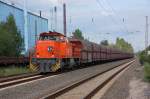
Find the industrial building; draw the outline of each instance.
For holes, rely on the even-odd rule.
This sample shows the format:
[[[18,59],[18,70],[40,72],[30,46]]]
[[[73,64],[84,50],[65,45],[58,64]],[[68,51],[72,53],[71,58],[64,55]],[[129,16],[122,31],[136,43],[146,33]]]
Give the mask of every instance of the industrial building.
[[[44,18],[41,17],[37,15],[27,11],[27,16],[26,14],[27,18],[26,17],[27,21],[27,25],[25,26],[24,10],[21,8],[19,8],[13,5],[0,1],[0,22],[5,21],[6,21],[7,17],[11,14],[13,14],[14,17],[18,28],[21,33],[22,37],[23,37],[25,42],[29,44],[25,44],[25,48],[26,47],[25,49],[30,49],[31,48],[35,45],[35,41],[38,34],[42,32],[47,32],[48,30],[48,19]],[[27,35],[25,35],[25,29],[27,29],[26,32],[27,30]]]

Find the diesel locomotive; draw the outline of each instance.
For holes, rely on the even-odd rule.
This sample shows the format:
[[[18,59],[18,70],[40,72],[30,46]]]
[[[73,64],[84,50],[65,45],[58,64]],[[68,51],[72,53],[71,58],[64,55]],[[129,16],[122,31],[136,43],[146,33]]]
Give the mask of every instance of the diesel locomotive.
[[[134,54],[130,53],[124,52],[117,49],[111,48],[94,43],[86,40],[81,40],[71,37],[73,38],[68,38],[63,35],[63,34],[55,32],[47,32],[49,33],[44,32],[46,33],[41,33],[38,40],[37,40],[34,48],[34,52],[31,56],[30,64],[30,68],[34,71],[39,71],[40,73],[55,72],[61,69],[73,68],[76,66],[82,66],[81,64],[95,63],[107,61],[111,61],[125,59],[132,58]]]

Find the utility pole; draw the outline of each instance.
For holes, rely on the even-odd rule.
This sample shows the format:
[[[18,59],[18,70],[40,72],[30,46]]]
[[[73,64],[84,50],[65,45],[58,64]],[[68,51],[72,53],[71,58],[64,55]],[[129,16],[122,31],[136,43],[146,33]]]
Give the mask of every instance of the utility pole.
[[[55,15],[55,30],[54,30],[56,33],[57,29],[57,7],[55,5],[54,9]]]
[[[28,30],[27,23],[28,25],[27,20],[27,11],[26,4],[26,0],[24,0],[24,33],[25,47],[25,54],[28,50]]]
[[[41,10],[39,11],[40,17],[42,20],[42,11]],[[40,27],[40,28],[42,31],[43,26],[42,21],[40,21],[41,26]],[[36,25],[35,29],[36,27],[36,31],[39,32],[37,30],[37,21],[35,25]],[[38,33],[37,34],[36,32],[36,41],[38,37]],[[40,31],[40,32],[41,32],[41,31]]]
[[[51,26],[51,32],[53,29],[53,9],[50,9],[50,14]]]
[[[37,20],[35,20],[35,44],[36,46],[37,36],[38,38],[37,29]]]
[[[148,36],[149,28],[148,30],[149,26],[148,21],[148,16],[146,16],[146,25],[145,38],[145,50],[148,46]]]
[[[40,19],[42,16],[42,11],[40,9],[39,14],[40,12]]]
[[[72,36],[71,30],[72,24],[72,17],[70,15],[70,19],[69,23],[70,27],[70,32],[69,30],[70,35],[68,36]]]
[[[66,19],[66,4],[64,2],[63,7],[63,19],[64,31],[64,35],[67,36],[67,32]]]

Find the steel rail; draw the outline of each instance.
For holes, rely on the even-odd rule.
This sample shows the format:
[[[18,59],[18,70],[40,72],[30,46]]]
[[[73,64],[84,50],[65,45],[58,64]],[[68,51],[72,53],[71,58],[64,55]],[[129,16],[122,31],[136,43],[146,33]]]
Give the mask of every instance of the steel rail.
[[[125,67],[127,67],[132,64],[135,60],[132,60],[132,61],[124,63],[121,64],[117,66],[107,70],[100,73],[96,74],[95,75],[88,78],[86,78],[71,84],[59,90],[58,90],[55,92],[41,98],[42,99],[54,99],[62,95],[75,88],[81,85],[82,84],[83,84],[101,75],[108,72],[109,71],[110,71],[116,68],[117,67],[119,67],[125,64],[130,63]],[[111,76],[112,77],[106,80],[108,81],[106,81],[92,92],[84,98],[87,99],[87,98],[90,99],[89,97],[91,97],[95,94],[94,93],[98,91],[98,89],[100,89],[103,85],[104,87],[104,84],[108,82],[116,75],[120,72],[126,68],[122,68],[124,69],[120,69],[122,70],[118,72]]]

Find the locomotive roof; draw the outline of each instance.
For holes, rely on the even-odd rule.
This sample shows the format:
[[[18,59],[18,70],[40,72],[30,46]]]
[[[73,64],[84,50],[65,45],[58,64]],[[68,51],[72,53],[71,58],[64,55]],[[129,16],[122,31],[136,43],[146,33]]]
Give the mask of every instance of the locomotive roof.
[[[49,31],[50,32],[44,32],[39,35],[42,36],[48,35],[47,36],[51,35],[56,36],[62,36],[66,37],[62,34],[57,32],[53,32]]]

